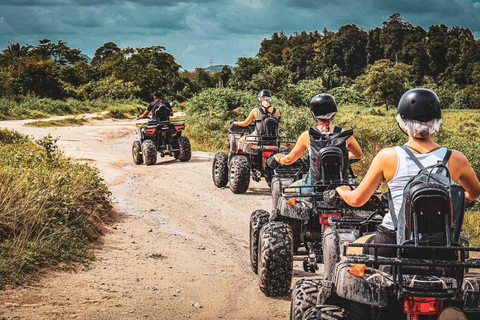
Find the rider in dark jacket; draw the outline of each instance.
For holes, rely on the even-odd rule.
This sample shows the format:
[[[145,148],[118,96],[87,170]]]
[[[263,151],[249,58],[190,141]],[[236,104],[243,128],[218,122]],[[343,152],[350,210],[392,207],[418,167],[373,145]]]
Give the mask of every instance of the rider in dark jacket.
[[[163,100],[162,94],[161,91],[155,91],[153,94],[154,101],[151,102],[147,108],[147,110],[138,118],[146,118],[151,111],[154,117],[155,117],[157,110],[162,111],[156,114],[159,114],[159,121],[165,121],[169,120],[169,116],[173,115],[173,111],[171,106],[168,102]]]

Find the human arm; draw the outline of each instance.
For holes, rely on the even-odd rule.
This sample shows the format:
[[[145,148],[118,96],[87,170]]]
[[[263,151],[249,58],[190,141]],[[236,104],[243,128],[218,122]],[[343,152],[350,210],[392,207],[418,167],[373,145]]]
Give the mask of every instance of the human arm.
[[[387,148],[381,150],[374,158],[364,178],[360,184],[356,189],[351,190],[349,186],[342,186],[335,188],[340,197],[348,204],[354,207],[359,207],[365,204],[372,196],[383,179],[387,181],[391,180],[395,174],[397,163],[396,153],[394,148]]]
[[[240,122],[238,121],[234,121],[232,124],[237,126],[244,127],[248,126],[253,120],[255,118],[256,114],[256,109],[255,109],[251,111],[251,112],[245,121]]]
[[[302,133],[298,139],[297,142],[294,147],[289,154],[285,155],[278,153],[274,155],[275,160],[281,164],[285,165],[289,165],[292,164],[302,156],[305,151],[308,147],[310,140],[308,131],[307,131],[303,133]]]
[[[361,148],[356,140],[352,135],[351,137],[347,139],[347,144],[349,152],[349,159],[357,159],[361,158],[362,154],[363,154]]]
[[[471,165],[468,160],[461,152],[452,149],[452,154],[449,163],[449,170],[452,176],[452,179],[459,182],[461,186],[465,189],[465,196],[466,200],[471,201],[477,200],[480,196],[480,183]]]
[[[148,109],[138,118],[142,118],[142,119],[147,117],[150,111]]]

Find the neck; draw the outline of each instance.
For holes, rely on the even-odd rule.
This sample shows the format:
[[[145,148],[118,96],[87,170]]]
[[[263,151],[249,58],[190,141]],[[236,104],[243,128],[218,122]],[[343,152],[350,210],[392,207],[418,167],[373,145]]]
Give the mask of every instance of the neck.
[[[406,144],[420,151],[421,152],[426,152],[434,148],[439,146],[433,139],[433,138],[432,134],[427,137],[422,139],[409,136],[408,142]]]

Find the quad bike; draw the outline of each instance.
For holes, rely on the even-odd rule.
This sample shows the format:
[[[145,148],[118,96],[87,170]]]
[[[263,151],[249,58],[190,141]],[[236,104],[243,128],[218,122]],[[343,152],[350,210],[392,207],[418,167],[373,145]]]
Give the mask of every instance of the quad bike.
[[[449,198],[445,195],[427,187],[417,193],[409,199],[412,210],[405,209],[406,227],[411,231],[411,236],[400,244],[354,243],[350,240],[341,246],[341,236],[338,228],[347,221],[341,222],[328,228],[325,233],[324,241],[331,250],[330,257],[325,263],[324,279],[301,279],[294,285],[291,301],[290,319],[374,319],[383,320],[410,319],[414,320],[427,319],[449,320],[462,319],[480,319],[480,273],[471,273],[469,268],[480,268],[480,259],[470,258],[470,251],[479,252],[480,248],[468,247],[468,239],[460,233],[463,221],[464,207],[459,214],[454,214]],[[378,255],[379,248],[390,248],[396,251],[395,257],[385,257]],[[372,250],[374,254],[365,254],[363,250]]]
[[[154,114],[153,118],[149,118],[147,123],[136,123],[136,131],[139,139],[133,142],[132,153],[134,163],[138,165],[143,163],[146,165],[154,165],[157,161],[157,153],[163,158],[166,154],[184,162],[191,160],[191,148],[189,138],[181,136],[182,132],[185,128],[185,124],[181,122],[171,122],[167,116],[165,121],[160,121],[160,114]],[[165,120],[165,116],[161,117]],[[142,112],[138,106],[139,111]]]
[[[246,127],[230,127],[228,141],[229,141],[230,155],[228,155],[224,152],[217,152],[214,157],[212,168],[212,175],[214,183],[217,187],[222,188],[228,184],[232,192],[238,194],[245,193],[248,189],[250,182],[250,177],[257,182],[264,178],[270,187],[274,174],[273,169],[267,166],[267,159],[274,154],[281,152],[288,152],[295,143],[292,141],[288,141],[286,137],[279,137],[276,133],[272,134],[258,135],[250,135],[253,131],[253,125]],[[243,143],[238,141],[245,136]]]
[[[362,208],[354,208],[339,200],[327,201],[324,194],[328,194],[340,185],[357,186],[358,181],[342,176],[342,156],[337,147],[327,147],[320,154],[318,163],[322,173],[322,179],[314,185],[294,186],[281,186],[282,193],[273,209],[271,214],[263,210],[256,210],[251,214],[250,225],[250,260],[252,270],[258,274],[259,288],[268,296],[278,296],[287,295],[290,289],[294,260],[303,261],[303,269],[308,272],[315,272],[318,268],[318,264],[324,260],[323,249],[323,237],[325,229],[334,221],[350,218],[350,223],[342,229],[341,238],[347,240],[374,231],[376,227],[382,221],[377,216],[380,199],[374,195]]]

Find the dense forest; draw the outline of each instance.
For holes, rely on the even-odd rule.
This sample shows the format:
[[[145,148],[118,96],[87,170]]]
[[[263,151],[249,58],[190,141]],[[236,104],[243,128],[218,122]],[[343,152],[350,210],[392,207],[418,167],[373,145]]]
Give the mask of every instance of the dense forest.
[[[65,41],[52,42],[49,38],[40,40],[38,45],[11,43],[0,53],[0,98],[22,97],[26,95],[56,99],[74,98],[78,100],[134,98],[148,100],[155,89],[161,88],[168,99],[183,102],[206,88],[225,87],[253,92],[264,88],[272,90],[275,95],[293,106],[305,105],[305,97],[316,91],[332,91],[342,98],[354,103],[375,106],[384,105],[388,107],[395,104],[401,94],[406,88],[422,86],[434,89],[446,107],[480,109],[480,40],[476,40],[470,29],[458,26],[432,25],[426,30],[420,26],[414,26],[403,19],[399,13],[394,13],[379,27],[366,31],[353,24],[341,26],[337,32],[329,30],[308,32],[303,31],[288,35],[283,32],[276,32],[261,41],[256,57],[239,57],[233,73],[226,65],[221,71],[212,74],[201,68],[197,68],[193,71],[182,70],[174,57],[161,46],[137,48],[121,48],[109,41],[97,49],[90,64],[79,49],[70,48]]]

